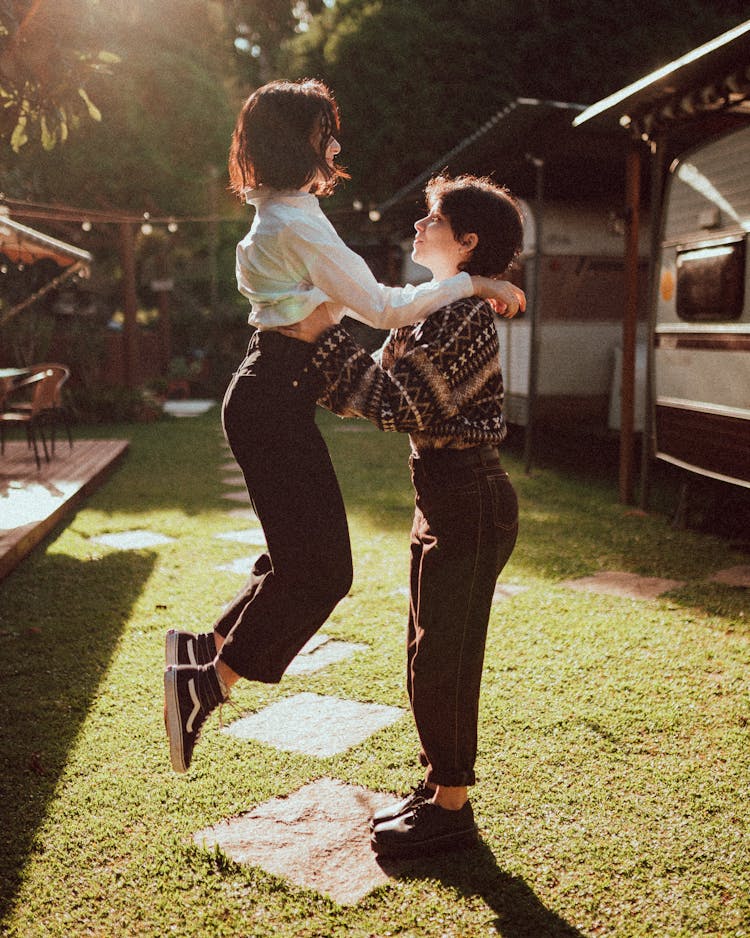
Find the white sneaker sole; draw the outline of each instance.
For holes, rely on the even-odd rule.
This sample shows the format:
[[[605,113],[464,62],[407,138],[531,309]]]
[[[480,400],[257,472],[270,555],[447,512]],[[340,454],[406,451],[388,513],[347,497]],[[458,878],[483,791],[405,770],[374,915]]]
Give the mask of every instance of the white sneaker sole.
[[[173,670],[165,670],[164,676],[165,723],[170,747],[170,759],[173,770],[178,773],[185,773],[188,768],[184,760],[182,725],[180,717],[177,686],[177,673]]]
[[[167,667],[172,666],[179,666],[179,632],[175,629],[171,629],[166,633],[165,646],[165,664]],[[195,649],[196,643],[195,638],[191,638],[187,645],[187,650],[189,661],[188,663],[194,666],[199,666],[195,654]]]

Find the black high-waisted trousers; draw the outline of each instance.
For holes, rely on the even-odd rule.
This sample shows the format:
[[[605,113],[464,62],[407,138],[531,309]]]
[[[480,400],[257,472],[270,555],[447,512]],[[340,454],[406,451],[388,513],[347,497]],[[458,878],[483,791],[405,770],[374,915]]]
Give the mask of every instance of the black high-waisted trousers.
[[[266,537],[267,551],[256,560],[247,582],[214,625],[214,629],[226,638],[219,657],[242,678],[270,683],[278,683],[292,659],[326,620],[335,606],[349,591],[352,580],[352,561],[348,528],[342,496],[325,443],[315,423],[316,400],[321,389],[307,368],[314,346],[272,331],[254,333],[246,356],[229,385],[223,402],[222,419],[226,438],[243,473],[251,501]]]

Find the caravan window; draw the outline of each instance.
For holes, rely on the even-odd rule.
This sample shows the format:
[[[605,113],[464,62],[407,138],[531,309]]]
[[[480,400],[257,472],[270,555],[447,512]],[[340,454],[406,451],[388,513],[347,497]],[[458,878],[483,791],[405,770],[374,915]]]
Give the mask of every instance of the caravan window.
[[[742,314],[744,298],[745,239],[730,242],[707,244],[677,251],[677,276],[676,309],[680,319],[690,322],[715,322],[739,320]]]

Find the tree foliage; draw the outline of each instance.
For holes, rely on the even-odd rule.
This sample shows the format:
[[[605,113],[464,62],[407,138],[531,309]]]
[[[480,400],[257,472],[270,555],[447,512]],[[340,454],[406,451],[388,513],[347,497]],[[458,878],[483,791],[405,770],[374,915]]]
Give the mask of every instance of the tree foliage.
[[[103,73],[116,76],[121,58],[114,50],[123,21],[135,24],[167,23],[181,36],[192,22],[205,25],[204,7],[211,11],[212,26],[205,38],[215,36],[217,17],[223,14],[221,36],[225,46],[226,77],[239,73],[244,85],[260,83],[275,74],[278,56],[285,40],[304,27],[314,14],[322,12],[324,0],[212,0],[202,5],[186,0],[160,0],[156,3],[123,3],[118,0],[0,0],[0,140],[7,140],[16,152],[33,139],[47,149],[67,140],[72,129],[80,127],[86,119],[102,121],[102,106],[93,89],[99,87],[96,78]],[[144,48],[149,48],[151,36],[141,33]],[[157,27],[155,34],[164,38],[164,31]],[[202,37],[196,32],[198,52]]]
[[[102,0],[97,9],[99,36],[121,60],[111,74],[97,73],[90,81],[91,96],[101,108],[101,122],[84,121],[64,144],[45,152],[37,138],[14,154],[10,147],[0,148],[0,177],[6,198],[95,210],[91,230],[84,232],[79,223],[51,219],[47,222],[28,219],[31,225],[84,247],[93,254],[92,277],[87,286],[110,312],[120,301],[119,216],[137,217],[146,211],[158,218],[206,217],[231,211],[224,173],[232,126],[239,99],[234,89],[231,53],[222,4],[199,0],[130,0],[126,3]],[[169,275],[177,281],[184,308],[201,315],[211,296],[213,270],[218,288],[234,302],[233,250],[238,234],[228,225],[202,223],[180,223],[177,231],[169,235],[164,224],[156,226],[153,235],[138,234],[139,277],[147,292],[150,280],[164,275],[163,270],[149,268],[144,259],[159,239],[169,257]],[[141,302],[153,305],[156,300],[145,291]]]
[[[430,4],[395,0],[338,0],[334,8],[325,10],[292,46],[288,64],[293,74],[316,74],[329,82],[338,97],[344,125],[342,158],[353,174],[349,192],[365,201],[379,201],[426,168],[512,98],[523,96],[591,103],[742,21],[741,2],[716,4],[708,0],[651,0],[646,4],[639,0],[521,0],[431,0]]]
[[[98,73],[107,72],[119,61],[117,56],[102,48],[92,29],[95,4],[92,0],[0,0],[0,139],[7,140],[16,152],[31,139],[38,139],[46,150],[67,139],[70,129],[79,126],[83,119],[101,120],[101,111],[89,92],[92,80]]]
[[[208,166],[224,166],[236,103],[229,80],[231,66],[220,5],[192,0],[132,0],[126,5],[104,0],[98,6],[96,26],[119,61],[114,74],[96,74],[88,81],[92,99],[98,103],[101,120],[80,125],[75,135],[49,153],[32,146],[4,161],[5,191],[15,196],[72,203],[81,206],[178,214],[206,214]]]
[[[316,14],[320,14],[325,8],[324,0],[224,0],[230,29],[234,43],[237,68],[245,84],[255,87],[278,76],[282,66],[284,45],[289,39],[305,30]]]

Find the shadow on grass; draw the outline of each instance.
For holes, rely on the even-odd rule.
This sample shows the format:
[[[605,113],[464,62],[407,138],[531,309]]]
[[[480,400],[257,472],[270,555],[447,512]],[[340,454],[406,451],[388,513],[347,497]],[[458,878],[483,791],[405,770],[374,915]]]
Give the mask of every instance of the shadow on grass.
[[[37,562],[24,564],[0,586],[0,805],[0,923],[7,917],[22,879],[24,866],[33,853],[36,832],[45,817],[68,758],[133,607],[153,569],[156,557],[140,552],[116,552],[96,560],[82,561],[61,555],[45,555]],[[56,596],[55,608],[49,608],[49,595]]]
[[[454,889],[464,898],[479,896],[496,915],[493,926],[502,938],[584,938],[583,933],[547,907],[522,879],[501,869],[494,855],[486,843],[482,842],[474,849],[464,852],[410,861],[379,861],[382,869],[395,879],[414,880],[420,879],[435,880]]]

